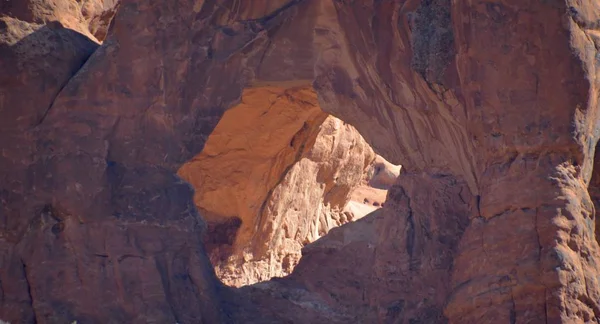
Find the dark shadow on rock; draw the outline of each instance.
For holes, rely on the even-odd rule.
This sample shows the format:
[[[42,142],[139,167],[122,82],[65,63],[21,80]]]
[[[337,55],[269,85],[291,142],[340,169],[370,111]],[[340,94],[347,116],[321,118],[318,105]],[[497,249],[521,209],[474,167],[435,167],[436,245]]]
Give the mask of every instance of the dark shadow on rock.
[[[16,128],[35,127],[41,123],[51,107],[56,97],[69,81],[82,67],[99,45],[86,36],[75,31],[64,27],[58,22],[52,22],[40,27],[15,19],[4,17],[0,19],[0,68],[3,72],[0,76],[0,96],[6,98],[0,108],[0,113],[3,117],[0,121],[0,130],[5,131]],[[17,39],[23,33],[30,33],[25,37]]]
[[[35,174],[29,167],[35,153],[34,135],[33,130],[43,119],[61,90],[82,67],[99,45],[87,37],[56,22],[42,26],[9,17],[0,17],[0,93],[0,146],[5,154],[0,154],[0,235],[3,239],[0,245],[0,315],[0,319],[14,323],[35,323],[44,320],[37,317],[32,298],[36,292],[32,285],[32,268],[44,273],[46,265],[28,262],[24,245],[18,243],[23,242],[25,233],[39,227],[38,221],[48,221],[46,234],[50,237],[59,237],[65,226],[60,220],[42,218],[40,210],[46,203],[35,192]],[[0,7],[0,14],[5,14],[18,9],[25,1],[3,1]],[[57,308],[56,313],[59,317],[66,314]],[[18,15],[19,19],[30,19]]]

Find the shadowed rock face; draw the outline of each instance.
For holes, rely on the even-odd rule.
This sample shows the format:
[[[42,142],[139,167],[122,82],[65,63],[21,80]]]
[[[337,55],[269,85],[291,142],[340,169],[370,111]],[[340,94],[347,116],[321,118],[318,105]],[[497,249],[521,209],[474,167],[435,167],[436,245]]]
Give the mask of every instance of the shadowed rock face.
[[[0,66],[11,73],[2,75],[0,103],[3,115],[0,163],[0,243],[1,319],[16,323],[96,322],[263,323],[399,323],[594,322],[600,317],[599,247],[595,235],[595,209],[588,191],[598,136],[598,47],[600,7],[595,1],[353,1],[168,1],[130,0],[121,3],[105,42],[87,59],[93,49],[89,42],[41,19],[22,18],[2,8],[1,13],[29,23],[2,17],[1,47]],[[239,289],[225,288],[217,281],[200,239],[205,226],[194,206],[192,188],[174,173],[199,152],[226,110],[238,104],[244,88],[269,86],[294,87],[312,84],[322,109],[355,126],[380,156],[403,167],[403,174],[390,190],[384,207],[358,221],[344,225],[304,248],[304,256],[291,276]],[[38,63],[15,69],[15,62],[26,58]],[[24,46],[30,38],[46,46]],[[48,60],[40,48],[54,48]]]

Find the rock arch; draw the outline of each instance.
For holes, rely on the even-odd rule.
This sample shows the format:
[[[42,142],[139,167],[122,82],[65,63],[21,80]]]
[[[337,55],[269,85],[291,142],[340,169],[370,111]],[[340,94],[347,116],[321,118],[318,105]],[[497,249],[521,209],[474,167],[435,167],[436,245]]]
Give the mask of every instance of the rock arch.
[[[196,322],[338,322],[357,321],[394,322],[590,321],[600,316],[600,285],[596,276],[599,248],[587,220],[595,217],[587,189],[592,172],[594,150],[597,140],[597,4],[591,1],[457,2],[443,1],[275,1],[260,6],[248,1],[130,1],[122,1],[106,40],[76,72],[50,101],[37,125],[17,124],[2,131],[2,276],[5,299],[0,313],[9,321],[55,321]],[[192,203],[192,189],[174,174],[181,165],[199,152],[224,112],[238,102],[244,87],[289,84],[314,86],[322,109],[354,125],[379,154],[406,169],[406,175],[394,186],[382,211],[365,220],[339,228],[306,249],[307,256],[289,278],[239,290],[219,286],[198,235],[204,226]],[[20,54],[17,42],[37,34],[32,30],[3,41],[2,52]],[[15,122],[30,101],[2,99],[12,106],[1,106]],[[2,55],[3,66],[21,61],[22,55]],[[4,98],[14,98],[14,82],[2,85]],[[308,274],[316,262],[327,275],[324,279]],[[20,23],[4,18],[1,28]],[[362,271],[354,279],[349,270]],[[10,80],[19,80],[21,69]]]

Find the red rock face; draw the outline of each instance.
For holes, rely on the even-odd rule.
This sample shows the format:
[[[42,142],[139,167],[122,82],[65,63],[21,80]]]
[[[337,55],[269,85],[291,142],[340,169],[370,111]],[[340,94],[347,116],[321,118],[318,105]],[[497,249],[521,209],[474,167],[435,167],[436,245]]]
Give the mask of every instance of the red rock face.
[[[2,114],[0,169],[0,243],[1,319],[15,323],[99,322],[260,323],[396,323],[597,322],[600,317],[599,246],[596,238],[594,156],[598,133],[598,47],[600,7],[595,1],[371,1],[278,1],[259,3],[248,1],[168,1],[130,0],[121,3],[104,43],[97,50],[77,18],[47,19],[46,2],[9,2],[1,7],[0,68],[0,107]],[[224,111],[238,103],[244,88],[263,86],[306,86],[312,84],[322,109],[354,125],[379,154],[404,170],[381,210],[339,228],[307,247],[298,267],[289,277],[238,289],[224,289],[216,278],[201,241],[204,224],[194,205],[192,188],[175,175],[181,165],[199,153]]]

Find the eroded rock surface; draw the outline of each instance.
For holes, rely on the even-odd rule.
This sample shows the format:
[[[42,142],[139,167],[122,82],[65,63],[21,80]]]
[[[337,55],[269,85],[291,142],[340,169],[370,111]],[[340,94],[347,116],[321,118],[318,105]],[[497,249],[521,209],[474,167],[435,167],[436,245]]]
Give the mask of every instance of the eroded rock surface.
[[[358,207],[344,209],[356,189],[368,190],[367,180],[399,176],[379,158],[375,161],[375,154],[354,128],[320,110],[315,92],[309,88],[289,88],[263,87],[244,90],[240,104],[228,110],[210,136],[202,152],[179,169],[178,174],[195,187],[195,203],[208,226],[205,240],[209,255],[219,278],[228,285],[241,286],[288,275],[300,259],[300,251],[302,247],[327,233],[330,229],[367,214]],[[368,173],[373,173],[382,173],[369,177]]]
[[[344,208],[350,197],[350,193],[359,185],[375,154],[354,128],[333,117],[328,117],[316,131],[315,144],[304,149],[299,160],[292,166],[272,192],[257,223],[257,229],[253,240],[255,265],[246,266],[241,262],[231,262],[223,272],[234,270],[230,275],[237,276],[235,269],[240,266],[243,270],[241,278],[247,278],[244,283],[254,283],[253,278],[264,280],[277,276],[288,275],[299,260],[301,247],[326,234],[330,229],[351,221],[354,216],[344,212]]]
[[[72,254],[64,251],[84,248],[82,240],[77,244],[66,244],[64,240],[53,240],[51,235],[57,235],[64,230],[64,214],[52,207],[51,190],[41,185],[41,179],[48,179],[56,175],[55,170],[45,168],[46,159],[40,157],[38,149],[47,137],[46,133],[37,133],[36,128],[45,120],[57,96],[73,76],[79,71],[99,45],[79,30],[68,29],[62,24],[78,19],[65,12],[58,12],[54,2],[4,1],[0,5],[0,99],[0,172],[0,291],[0,319],[13,323],[23,323],[65,321],[73,317],[71,291],[83,289],[72,285],[70,279],[75,270],[73,263],[61,265],[61,254],[68,258]],[[48,8],[58,15],[44,14],[37,9]],[[56,284],[51,278],[58,273],[62,279]],[[41,231],[42,227],[48,230],[45,236]]]
[[[598,54],[600,6],[596,1],[451,1],[447,0],[373,1],[172,1],[128,0],[121,3],[105,41],[79,69],[89,54],[88,41],[73,37],[62,43],[63,31],[49,31],[39,42],[55,45],[56,62],[20,44],[39,27],[53,29],[39,13],[34,20],[2,7],[2,31],[26,22],[28,26],[2,33],[2,77],[0,102],[3,115],[0,195],[2,319],[17,323],[94,322],[267,323],[340,323],[355,322],[396,323],[597,322],[600,317],[599,248],[594,227],[596,215],[588,190],[598,135]],[[198,154],[225,111],[239,103],[244,88],[274,86],[311,86],[317,93],[320,107],[354,126],[383,158],[403,166],[403,174],[389,192],[383,208],[355,222],[344,225],[304,249],[304,256],[290,277],[239,289],[223,288],[215,276],[201,241],[204,225],[194,206],[192,188],[175,175],[180,166]],[[36,63],[16,69],[14,61],[32,57]],[[9,1],[14,7],[26,2]]]
[[[209,253],[214,264],[220,270],[220,264],[234,257],[242,260],[233,263],[234,271],[246,259],[263,259],[266,253],[259,245],[270,242],[269,237],[261,237],[258,232],[264,225],[263,216],[273,222],[275,217],[265,210],[273,195],[275,188],[279,186],[288,172],[299,160],[305,149],[312,147],[316,137],[316,132],[327,116],[318,106],[315,92],[307,88],[294,88],[290,89],[269,87],[245,90],[240,104],[228,110],[211,134],[203,151],[179,170],[180,176],[195,187],[195,202],[208,225],[207,241],[220,240],[222,235],[213,229],[225,226],[234,226],[226,244],[211,244]],[[256,280],[258,273],[245,275],[243,280]]]
[[[4,0],[0,5],[0,15],[11,17],[20,21],[38,25],[44,25],[53,22],[60,22],[62,26],[82,34],[97,42],[101,42],[106,36],[109,24],[116,11],[119,0],[89,0],[85,1],[73,0]]]

